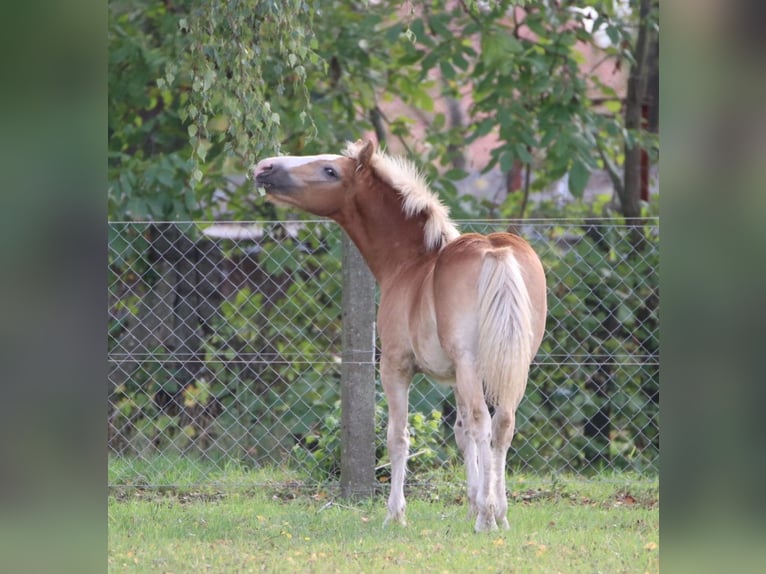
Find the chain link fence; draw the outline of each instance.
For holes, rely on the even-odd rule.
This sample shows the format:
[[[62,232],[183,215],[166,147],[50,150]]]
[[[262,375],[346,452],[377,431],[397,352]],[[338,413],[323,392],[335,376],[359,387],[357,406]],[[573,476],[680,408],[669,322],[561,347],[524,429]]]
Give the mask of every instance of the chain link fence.
[[[247,222],[242,223],[109,223],[108,444],[110,459],[124,465],[197,464],[203,469],[225,470],[229,465],[291,467],[319,482],[336,480],[340,469],[341,265],[341,228],[328,221]],[[659,350],[658,219],[649,219],[639,229],[610,220],[567,220],[524,221],[509,224],[533,244],[547,271],[549,312],[546,335],[531,370],[527,392],[517,414],[517,431],[509,455],[509,469],[533,474],[570,473],[587,476],[606,470],[630,470],[655,476],[659,465]],[[410,391],[411,468],[414,472],[460,462],[452,433],[455,410],[452,390],[418,377]],[[379,381],[376,414],[378,474],[386,473],[385,404]],[[509,229],[508,221],[460,221],[460,230],[486,233]]]

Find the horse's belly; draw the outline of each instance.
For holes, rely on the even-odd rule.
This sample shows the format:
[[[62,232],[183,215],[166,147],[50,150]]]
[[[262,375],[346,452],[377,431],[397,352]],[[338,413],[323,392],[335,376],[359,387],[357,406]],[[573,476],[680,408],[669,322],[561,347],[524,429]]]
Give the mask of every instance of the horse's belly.
[[[442,348],[435,334],[428,336],[414,342],[414,350],[417,366],[420,371],[442,383],[449,384],[454,384],[455,372],[454,365]]]

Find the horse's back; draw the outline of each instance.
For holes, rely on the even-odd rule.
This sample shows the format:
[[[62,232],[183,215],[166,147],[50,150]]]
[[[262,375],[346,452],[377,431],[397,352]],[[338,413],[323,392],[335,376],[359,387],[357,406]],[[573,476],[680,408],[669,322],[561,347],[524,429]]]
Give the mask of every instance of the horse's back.
[[[528,242],[518,235],[505,232],[497,232],[486,235],[475,233],[469,233],[460,236],[445,246],[439,255],[436,265],[438,269],[445,270],[453,266],[458,268],[475,264],[478,257],[480,263],[485,254],[509,251],[517,260],[531,280],[535,279],[544,283],[544,274],[539,258]]]

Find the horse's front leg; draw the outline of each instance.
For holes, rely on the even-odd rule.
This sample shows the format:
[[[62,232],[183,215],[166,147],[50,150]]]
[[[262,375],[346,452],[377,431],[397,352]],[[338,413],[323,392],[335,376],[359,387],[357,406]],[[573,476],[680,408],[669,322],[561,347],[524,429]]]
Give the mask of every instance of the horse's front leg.
[[[388,415],[387,444],[391,466],[391,472],[390,493],[388,501],[387,514],[384,525],[392,521],[406,525],[405,512],[404,484],[409,446],[409,433],[407,427],[408,401],[408,393],[413,371],[411,365],[394,360],[384,354],[381,358],[381,380],[388,404]]]

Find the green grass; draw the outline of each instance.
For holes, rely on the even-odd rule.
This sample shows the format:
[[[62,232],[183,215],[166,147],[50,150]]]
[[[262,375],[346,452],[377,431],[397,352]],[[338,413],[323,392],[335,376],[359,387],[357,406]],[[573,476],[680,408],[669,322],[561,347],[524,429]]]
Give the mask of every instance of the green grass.
[[[148,490],[113,486],[108,503],[109,537],[108,561],[110,572],[541,572],[659,572],[659,518],[658,485],[656,481],[635,482],[634,477],[615,475],[591,482],[560,478],[552,481],[515,477],[508,482],[510,530],[476,535],[467,517],[461,475],[441,474],[408,489],[408,527],[382,527],[385,510],[385,496],[354,504],[335,498],[334,489],[307,485],[282,472],[272,471],[230,471],[204,488],[178,487]],[[121,478],[123,484],[136,484],[129,470],[110,467],[110,483]]]

